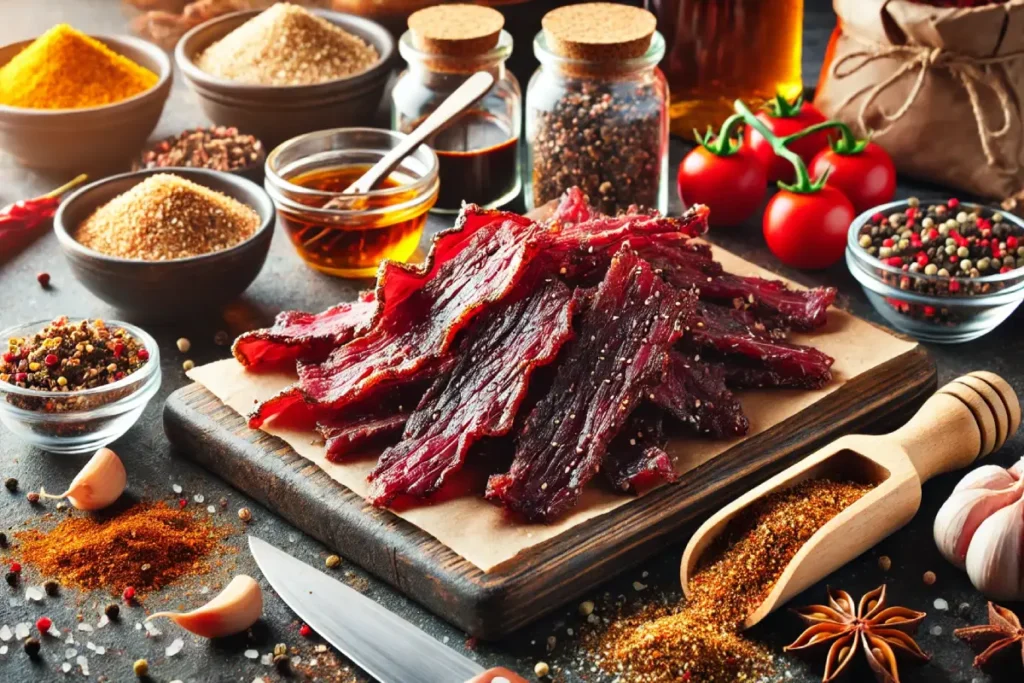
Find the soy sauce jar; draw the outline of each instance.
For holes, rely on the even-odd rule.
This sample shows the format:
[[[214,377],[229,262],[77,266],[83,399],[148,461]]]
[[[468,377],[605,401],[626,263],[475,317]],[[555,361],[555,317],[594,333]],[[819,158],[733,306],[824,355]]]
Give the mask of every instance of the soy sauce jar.
[[[540,64],[529,84],[526,97],[527,169],[526,205],[529,210],[560,197],[570,187],[579,186],[594,206],[610,216],[633,207],[667,211],[668,189],[669,94],[666,79],[657,66],[666,52],[664,40],[656,30],[656,18],[650,12],[636,7],[606,3],[586,3],[558,8],[545,15],[533,47]]]
[[[504,19],[499,11],[486,7],[470,5],[442,5],[419,10],[408,18],[409,29],[399,40],[399,50],[409,67],[400,74],[392,93],[392,128],[406,133],[415,128],[467,79],[478,71],[488,71],[495,77],[495,85],[477,103],[428,141],[439,158],[440,192],[434,211],[446,213],[458,212],[464,201],[488,208],[501,207],[515,199],[521,191],[519,156],[522,105],[520,87],[514,75],[506,69],[506,61],[512,53],[512,37],[503,29]]]

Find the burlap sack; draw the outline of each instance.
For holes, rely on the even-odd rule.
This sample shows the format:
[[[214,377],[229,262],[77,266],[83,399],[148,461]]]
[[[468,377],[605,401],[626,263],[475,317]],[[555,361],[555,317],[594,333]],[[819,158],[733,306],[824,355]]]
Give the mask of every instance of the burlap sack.
[[[871,137],[890,152],[900,172],[986,197],[1003,198],[1024,189],[1024,0],[969,9],[942,9],[909,0],[833,0],[839,22],[814,103],[828,116],[847,123],[861,136]]]

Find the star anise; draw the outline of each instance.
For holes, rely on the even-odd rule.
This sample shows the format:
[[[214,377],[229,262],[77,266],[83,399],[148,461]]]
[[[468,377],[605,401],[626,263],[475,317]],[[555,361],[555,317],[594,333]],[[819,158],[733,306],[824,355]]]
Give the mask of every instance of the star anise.
[[[869,665],[879,683],[899,683],[898,658],[906,658],[921,663],[929,661],[929,656],[923,652],[911,636],[926,615],[906,608],[886,606],[886,588],[884,585],[862,596],[854,612],[855,601],[844,591],[829,589],[829,605],[813,605],[793,611],[810,626],[788,647],[784,651],[809,655],[827,649],[823,683],[832,683],[852,671],[858,646],[862,649]]]
[[[962,628],[955,630],[954,635],[964,641],[976,651],[980,651],[974,661],[974,666],[988,673],[1004,673],[1024,666],[1024,629],[1019,618],[1010,610],[988,602],[989,624]]]

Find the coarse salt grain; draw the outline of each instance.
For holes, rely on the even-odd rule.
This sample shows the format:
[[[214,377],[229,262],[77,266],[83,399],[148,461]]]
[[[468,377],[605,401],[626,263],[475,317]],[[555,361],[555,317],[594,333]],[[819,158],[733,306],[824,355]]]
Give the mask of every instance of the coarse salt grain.
[[[80,655],[76,658],[76,662],[79,666],[83,675],[87,676],[90,674],[88,660],[84,655]]]
[[[72,669],[72,665],[68,662],[64,662],[61,666],[61,670],[65,673],[69,673]]]
[[[13,637],[13,633],[8,625],[0,626],[0,640],[5,642],[9,642]]]
[[[61,638],[61,633],[59,629],[55,625],[51,625],[47,632],[51,637],[57,638]]]
[[[197,503],[201,503],[205,501],[205,498],[203,494],[195,494],[194,497],[194,501]]]
[[[77,630],[85,632],[93,632],[94,628],[91,624],[85,623],[78,623]]]
[[[31,601],[36,601],[38,602],[44,600],[44,593],[42,589],[34,586],[28,587],[25,591],[25,596],[26,600]]]
[[[67,648],[64,654],[66,659],[70,659],[76,656],[78,653],[77,649],[73,648]]]
[[[31,626],[32,625],[26,622],[22,622],[15,625],[14,634],[15,632],[15,638],[19,640],[23,640],[29,637]]]
[[[254,649],[248,649],[242,654],[248,659],[258,659],[259,655],[258,651]]]
[[[175,483],[172,487],[173,492],[177,494],[178,494],[182,493],[183,489],[180,485],[176,484]]]
[[[96,646],[95,651],[96,655],[102,655],[106,653],[106,649],[105,646]]]
[[[165,655],[168,657],[172,657],[178,654],[183,649],[184,645],[184,640],[180,638],[176,638],[165,650]]]
[[[97,623],[97,628],[102,628],[108,625],[110,621],[109,617],[104,613],[100,618]]]
[[[941,598],[937,598],[933,603],[934,608],[941,611],[948,610],[949,606],[947,601]]]

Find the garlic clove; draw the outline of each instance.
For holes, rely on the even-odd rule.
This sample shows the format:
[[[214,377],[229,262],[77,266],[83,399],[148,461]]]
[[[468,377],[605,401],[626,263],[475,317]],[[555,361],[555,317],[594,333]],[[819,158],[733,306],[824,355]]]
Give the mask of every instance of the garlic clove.
[[[954,492],[942,506],[936,516],[933,526],[933,534],[937,547],[946,559],[957,567],[964,569],[968,550],[977,531],[987,518],[999,510],[1011,505],[1020,500],[1024,492],[1018,484],[1008,488],[993,491],[986,488],[967,488]]]
[[[1024,456],[1017,463],[1008,470],[1010,474],[1018,479],[1024,479]]]
[[[993,465],[984,465],[970,472],[964,476],[954,489],[954,493],[970,489],[982,489],[997,490],[1011,487],[1021,479],[1020,475],[1011,472],[1001,467]]]
[[[42,498],[66,498],[77,509],[90,511],[102,509],[114,503],[121,495],[126,487],[127,477],[125,468],[119,457],[109,448],[100,448],[72,481],[67,491],[59,495],[48,494],[43,490],[39,491]]]
[[[1024,498],[1012,505],[998,510],[982,523],[975,534],[966,557],[966,567],[969,577],[976,588],[991,599],[1016,601],[1024,598],[1024,589],[1021,578],[1021,555],[1024,548]]]
[[[147,620],[162,617],[169,618],[183,628],[193,633],[206,638],[218,638],[241,632],[252,626],[262,613],[262,594],[258,583],[249,576],[239,575],[234,578],[224,590],[200,608],[186,613],[163,612],[150,615]]]

